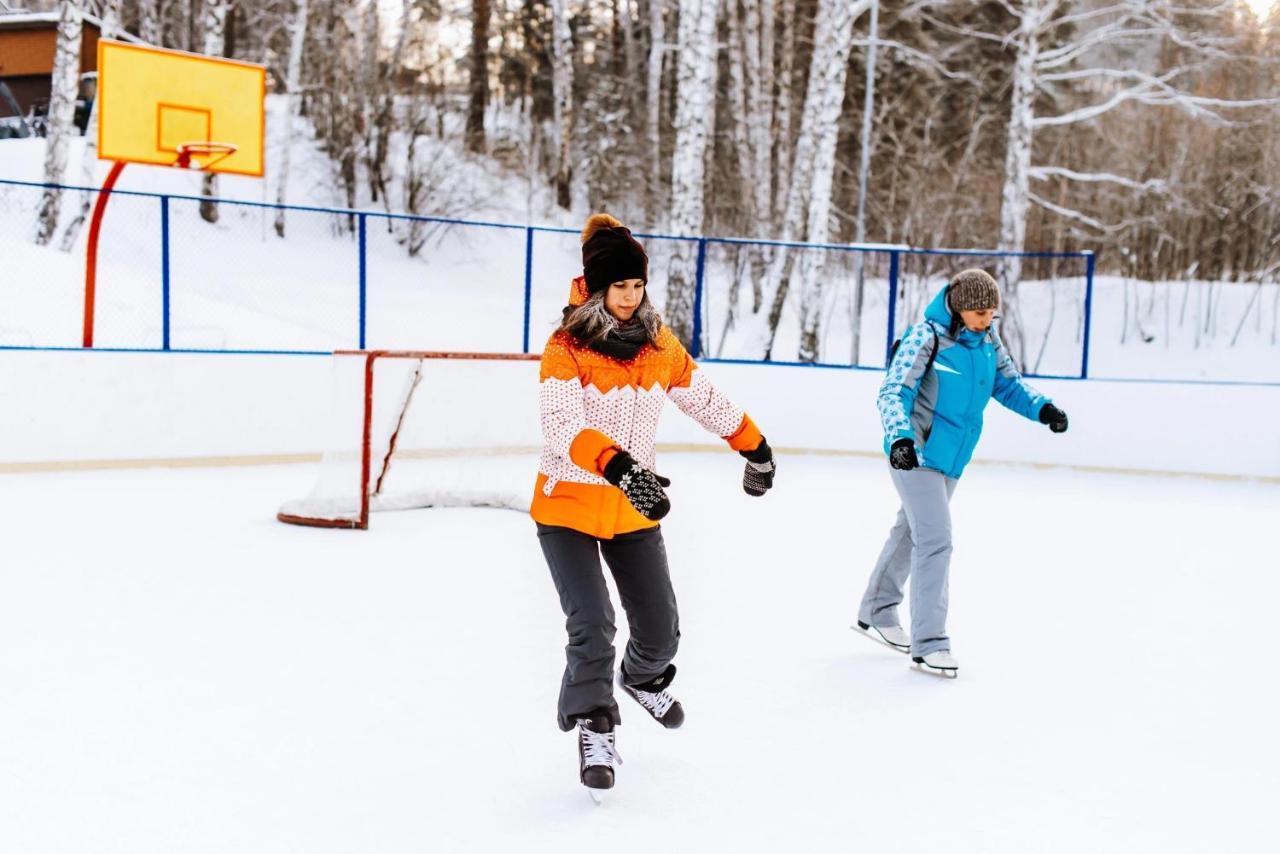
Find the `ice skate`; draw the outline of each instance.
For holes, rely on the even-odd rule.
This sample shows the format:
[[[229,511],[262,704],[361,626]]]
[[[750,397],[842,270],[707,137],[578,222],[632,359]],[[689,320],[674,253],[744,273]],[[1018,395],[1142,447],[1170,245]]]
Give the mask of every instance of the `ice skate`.
[[[676,671],[675,665],[669,665],[662,674],[647,682],[639,685],[627,685],[625,671],[620,669],[618,677],[618,682],[623,691],[634,699],[657,721],[670,730],[680,727],[684,720],[683,706],[665,689],[674,678]]]
[[[580,780],[597,806],[603,803],[604,791],[613,788],[615,780],[615,766],[622,763],[616,749],[614,727],[611,717],[602,713],[588,718],[578,718],[578,729],[580,768]]]
[[[956,678],[958,674],[958,663],[948,650],[939,650],[920,656],[913,656],[912,660],[921,671],[931,673],[948,678]]]
[[[893,626],[885,627],[871,626],[859,620],[853,628],[875,641],[903,653],[908,653],[910,646],[910,637],[901,626]]]

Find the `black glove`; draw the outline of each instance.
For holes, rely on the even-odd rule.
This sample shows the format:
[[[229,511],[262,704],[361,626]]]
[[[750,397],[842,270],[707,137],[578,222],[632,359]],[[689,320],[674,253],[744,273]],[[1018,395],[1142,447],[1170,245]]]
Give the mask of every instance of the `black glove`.
[[[895,469],[904,471],[916,469],[919,464],[913,439],[903,438],[897,440],[892,444],[889,457],[891,466]]]
[[[605,466],[602,474],[607,481],[620,489],[635,509],[648,519],[656,521],[668,515],[671,505],[662,487],[670,486],[671,481],[643,467],[628,453],[620,450]]]
[[[1057,433],[1063,433],[1067,431],[1068,427],[1068,418],[1066,413],[1051,403],[1046,403],[1042,407],[1039,413],[1038,419],[1040,423],[1049,425],[1052,432]]]
[[[758,497],[763,495],[772,487],[776,469],[773,453],[763,436],[760,443],[753,451],[739,451],[739,454],[747,460],[743,477],[743,489],[749,495]]]

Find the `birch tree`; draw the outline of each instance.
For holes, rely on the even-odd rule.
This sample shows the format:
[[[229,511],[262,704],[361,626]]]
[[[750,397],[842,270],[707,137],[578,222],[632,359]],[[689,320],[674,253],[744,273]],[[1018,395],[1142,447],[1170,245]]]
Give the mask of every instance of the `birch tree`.
[[[163,0],[139,0],[138,5],[139,27],[139,34],[142,40],[154,46],[161,46],[163,38]]]
[[[74,131],[74,113],[79,84],[82,25],[83,12],[79,3],[72,0],[62,0],[56,41],[51,94],[48,111],[48,126],[44,167],[44,183],[49,184],[62,184],[65,178],[70,138]],[[38,245],[47,245],[52,241],[58,225],[61,206],[61,190],[55,187],[46,187],[43,191],[38,211],[35,240]]]
[[[203,53],[212,56],[221,56],[225,55],[226,25],[231,0],[204,0],[203,21]],[[218,195],[218,174],[206,172],[202,178],[200,214],[205,221],[215,224],[218,220],[218,209],[216,203],[210,200]]]
[[[368,86],[374,93],[372,116],[366,125],[365,162],[372,201],[382,201],[386,210],[391,212],[391,201],[388,194],[388,171],[387,157],[391,136],[396,127],[394,74],[404,65],[410,30],[413,25],[414,0],[404,0],[400,15],[397,35],[392,53],[384,65],[379,64],[377,56],[379,44],[379,17],[377,5],[371,3],[368,12],[369,17],[366,65],[375,76]]]
[[[751,218],[756,224],[756,230],[767,230],[771,219],[773,173],[772,168],[774,93],[774,0],[744,0],[742,37],[745,68],[745,115],[748,119],[748,157],[747,173],[752,192]]]
[[[571,182],[573,177],[572,148],[574,117],[573,94],[573,80],[574,76],[572,36],[566,6],[567,0],[550,0],[552,12],[552,51],[554,106],[554,120],[558,142],[558,151],[556,161],[555,187],[557,204],[566,211],[572,206]]]
[[[1014,55],[998,246],[1003,252],[1025,252],[1028,217],[1032,205],[1104,232],[1108,224],[1081,211],[1055,204],[1032,190],[1031,182],[1057,179],[1082,183],[1104,183],[1137,189],[1143,183],[1108,171],[1080,173],[1052,163],[1034,163],[1035,132],[1087,124],[1125,105],[1172,107],[1198,119],[1215,123],[1229,123],[1231,112],[1272,104],[1275,100],[1232,100],[1200,95],[1194,89],[1197,72],[1206,60],[1223,56],[1232,46],[1200,26],[1232,10],[1232,3],[1188,7],[1172,0],[1116,0],[1100,3],[1073,3],[1068,0],[1004,0],[1003,5],[1015,23],[1010,31],[1000,34],[953,27],[935,18],[934,22],[958,35],[1007,43]],[[1022,258],[1008,255],[997,268],[1004,300],[1002,332],[1016,362],[1025,365],[1026,339],[1017,293],[1022,271]],[[1167,41],[1178,46],[1178,58],[1167,67],[1137,57],[1138,48]],[[1066,95],[1082,88],[1087,92],[1084,105]]]
[[[291,152],[294,142],[294,127],[300,112],[300,98],[302,63],[308,20],[308,0],[298,0],[291,35],[291,43],[286,83],[287,91],[285,108],[283,112],[281,141],[282,145],[279,157],[279,176],[277,184],[277,204],[283,206],[287,201],[287,185],[289,177]],[[285,236],[285,209],[278,206],[273,227],[280,238]]]
[[[79,184],[87,189],[80,192],[79,204],[75,217],[68,223],[61,240],[60,249],[67,253],[74,248],[80,232],[89,215],[97,194],[90,189],[96,182],[98,160],[97,153],[98,97],[95,91],[86,126],[85,141],[81,160]],[[121,31],[120,20],[120,0],[102,0],[96,11],[101,21],[101,37],[106,38],[116,38]]]
[[[814,46],[799,133],[792,158],[785,209],[781,224],[781,241],[821,240],[827,237],[837,125],[844,97],[848,58],[852,43],[854,21],[869,8],[870,0],[820,0],[813,37]],[[773,256],[763,289],[763,302],[751,321],[751,351],[767,359],[771,358],[774,339],[788,293],[791,268],[797,253],[780,249]],[[802,315],[812,308],[813,301],[821,296],[816,290],[821,264],[813,251],[802,252],[801,276],[807,276],[810,284],[802,300]]]
[[[662,167],[660,126],[663,60],[666,49],[665,38],[665,0],[649,0],[650,20],[650,50],[647,67],[646,88],[646,137],[650,162],[650,176],[647,200],[648,221],[651,227],[658,228],[659,222],[658,212],[661,208]]]
[[[774,227],[773,232],[777,235],[779,222],[785,213],[784,207],[789,190],[789,180],[792,163],[792,94],[795,50],[796,46],[795,25],[795,3],[788,0],[781,0],[781,25],[779,36],[782,47],[780,53],[776,84],[775,112],[772,123],[776,140],[776,157],[771,168],[774,179],[773,207],[771,221]]]
[[[676,235],[698,236],[703,230],[705,211],[705,162],[714,127],[717,66],[715,48],[716,27],[719,3],[714,0],[681,0],[679,8],[679,52],[677,60],[677,99],[675,121],[675,147],[672,166],[672,202],[671,229]],[[688,346],[692,346],[693,308],[696,274],[697,243],[682,241],[677,246],[670,264],[665,308],[666,322],[674,334]]]
[[[830,236],[830,221],[838,124],[845,93],[849,54],[852,46],[854,19],[871,5],[867,1],[860,9],[849,3],[839,4],[828,24],[834,61],[820,69],[815,65],[810,74],[822,72],[818,83],[820,95],[814,149],[814,160],[807,212],[806,241],[813,243],[826,243]],[[801,334],[797,358],[804,363],[817,361],[820,354],[820,323],[827,281],[823,270],[826,251],[809,249],[799,255],[800,308]],[[815,33],[815,44],[822,37]]]

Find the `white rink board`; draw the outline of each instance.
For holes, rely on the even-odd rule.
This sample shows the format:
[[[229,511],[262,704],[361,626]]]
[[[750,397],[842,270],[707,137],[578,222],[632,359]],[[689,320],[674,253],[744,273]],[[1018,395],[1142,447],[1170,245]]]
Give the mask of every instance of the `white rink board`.
[[[63,461],[157,459],[316,454],[322,449],[330,394],[330,361],[327,357],[206,354],[164,354],[0,351],[0,401],[9,415],[0,421],[0,464]],[[1280,387],[1039,380],[1035,383],[1070,413],[1071,431],[1060,437],[991,403],[976,459],[1132,470],[1280,477],[1280,445],[1272,425],[1280,421]],[[711,378],[754,416],[773,445],[784,448],[841,450],[872,454],[880,451],[881,434],[874,402],[881,372],[726,364],[705,365]],[[540,445],[536,408],[537,363],[500,366],[457,417],[505,426],[510,446]],[[716,440],[669,406],[658,437],[663,443],[716,445]]]

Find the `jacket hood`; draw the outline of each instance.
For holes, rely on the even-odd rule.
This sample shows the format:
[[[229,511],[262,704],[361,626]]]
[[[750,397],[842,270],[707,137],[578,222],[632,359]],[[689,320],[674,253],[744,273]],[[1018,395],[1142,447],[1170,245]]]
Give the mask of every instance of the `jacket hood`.
[[[973,332],[963,325],[957,316],[952,312],[947,303],[948,284],[936,294],[927,307],[924,313],[925,319],[935,325],[939,335],[945,335],[960,343],[970,347],[975,346],[985,339],[988,333],[981,333]],[[952,332],[954,321],[956,332]]]
[[[953,315],[947,304],[946,297],[948,286],[944,286],[935,296],[926,308],[924,315],[926,319],[941,327],[942,331],[948,331],[951,326]]]
[[[573,279],[571,283],[568,301],[568,305],[572,307],[580,306],[586,303],[590,296],[586,283],[585,277],[580,276]]]

